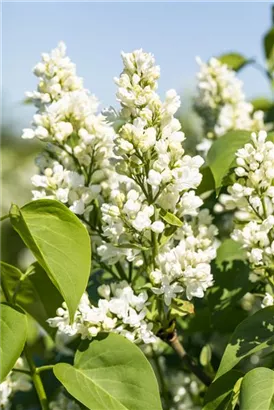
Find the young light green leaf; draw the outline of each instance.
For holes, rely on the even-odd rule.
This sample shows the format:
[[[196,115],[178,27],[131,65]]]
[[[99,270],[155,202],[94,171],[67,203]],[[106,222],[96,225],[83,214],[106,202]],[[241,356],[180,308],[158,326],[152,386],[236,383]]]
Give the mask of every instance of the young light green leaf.
[[[173,298],[171,304],[171,312],[170,310],[171,315],[178,316],[184,316],[188,314],[193,314],[194,312],[194,306],[191,302],[184,300],[179,299],[177,298]]]
[[[26,315],[22,312],[10,306],[5,304],[1,304],[1,316],[0,321],[1,325],[0,340],[0,364],[1,362],[0,371],[0,382],[2,382],[11,370],[21,354],[25,344],[27,335],[27,322]]]
[[[230,370],[241,360],[249,355],[264,349],[274,344],[274,305],[260,310],[240,323],[236,328],[229,343],[226,348],[224,353],[215,379],[220,377]]]
[[[90,410],[159,410],[162,408],[156,378],[149,363],[139,348],[122,336],[115,334],[103,335],[90,343],[84,343],[76,353],[74,366],[63,363],[54,366],[54,374],[65,387],[67,391]]]
[[[246,65],[252,61],[253,60],[248,59],[240,54],[233,52],[235,53],[230,53],[224,54],[218,57],[217,57],[220,62],[227,65],[230,68],[235,71],[238,71]]]
[[[207,345],[204,345],[201,351],[200,356],[200,362],[202,366],[207,366],[209,365],[211,361],[212,353],[210,345],[206,344]]]
[[[161,210],[160,213],[160,217],[166,222],[170,225],[173,226],[181,227],[183,224],[183,223],[178,217],[173,214],[169,212],[167,212],[163,210]]]
[[[47,319],[56,315],[57,308],[61,306],[63,299],[41,266],[37,263],[31,264],[32,273],[25,278],[22,272],[15,267],[4,262],[1,262],[1,272],[12,296],[16,291],[16,303],[30,315],[49,333],[54,333],[54,329],[49,326],[46,321]]]
[[[252,370],[247,373],[244,377],[241,385],[240,394],[240,410],[273,410],[274,408],[273,400],[274,394],[274,371],[267,368],[260,367]]]
[[[212,172],[215,182],[215,188],[218,193],[222,185],[223,178],[225,177],[229,170],[235,160],[235,154],[238,149],[243,147],[250,139],[251,133],[247,131],[230,131],[221,138],[217,139],[212,145],[208,153],[207,158],[207,162]]]
[[[29,203],[20,209],[15,205],[11,206],[10,215],[11,222],[14,228],[37,259],[39,263],[47,273],[50,279],[61,294],[67,304],[69,311],[71,320],[73,320],[74,314],[79,303],[80,299],[86,288],[90,273],[91,255],[91,249],[89,236],[87,230],[79,220],[66,206],[55,200],[42,199]]]
[[[203,410],[225,410],[229,404],[233,395],[234,386],[241,377],[242,373],[238,371],[232,370],[213,382],[210,386],[206,393],[205,398]]]

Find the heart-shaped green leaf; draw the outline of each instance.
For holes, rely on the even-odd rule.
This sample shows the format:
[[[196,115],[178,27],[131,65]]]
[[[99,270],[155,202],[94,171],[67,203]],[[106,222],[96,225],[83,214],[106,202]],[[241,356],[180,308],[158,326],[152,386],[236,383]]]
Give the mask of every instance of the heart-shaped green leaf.
[[[27,335],[27,322],[26,315],[22,312],[10,306],[5,304],[1,304],[1,316],[0,321],[1,325],[0,340],[0,376],[1,374],[0,382],[2,382],[11,370],[21,354],[25,344]]]
[[[72,321],[81,297],[86,288],[90,273],[91,253],[90,239],[87,230],[79,220],[66,206],[55,200],[41,199],[30,203],[20,209],[15,205],[11,206],[10,215],[11,222],[14,228],[19,234],[27,246],[32,252],[66,302],[70,313],[71,322]]]
[[[159,410],[162,408],[156,379],[152,369],[149,363],[139,348],[122,336],[115,334],[110,334],[94,340],[88,344],[83,344],[76,353],[74,366],[63,363],[54,366],[54,374],[65,387],[69,393],[91,410]]]
[[[273,410],[274,408],[273,397],[274,399],[274,371],[267,368],[260,367],[254,369],[247,373],[244,377],[241,385],[240,396],[240,410]]]

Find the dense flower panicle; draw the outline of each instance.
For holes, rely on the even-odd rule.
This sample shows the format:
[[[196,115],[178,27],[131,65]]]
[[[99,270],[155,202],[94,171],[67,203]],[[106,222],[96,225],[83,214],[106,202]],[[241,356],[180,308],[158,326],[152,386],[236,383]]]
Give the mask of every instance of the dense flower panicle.
[[[229,131],[238,129],[254,131],[258,131],[264,128],[263,115],[262,111],[253,112],[253,108],[252,104],[247,102],[243,90],[243,83],[236,77],[236,73],[225,64],[221,63],[217,58],[211,58],[208,63],[204,63],[198,57],[197,61],[200,66],[200,71],[197,75],[198,81],[198,95],[195,101],[195,108],[198,114],[202,117],[206,136],[209,140],[205,140],[196,148],[199,150],[208,150],[210,146],[210,140],[220,137]]]
[[[107,179],[111,168],[109,161],[112,154],[114,131],[103,115],[97,113],[98,103],[97,98],[89,94],[88,90],[83,88],[83,81],[76,74],[75,66],[65,55],[65,45],[61,42],[58,47],[49,54],[43,54],[42,61],[34,69],[34,73],[39,77],[38,92],[28,93],[28,97],[38,107],[38,111],[33,118],[33,128],[23,130],[22,138],[37,138],[50,144],[48,151],[55,160],[46,167],[39,162],[39,175],[33,176],[33,184],[37,188],[34,192],[34,198],[48,197],[60,200],[68,204],[73,212],[80,214],[88,212],[87,208],[92,200],[99,195],[101,190],[98,186],[103,180]],[[74,183],[72,187],[67,180],[72,175]],[[62,172],[67,175],[62,180],[61,176]],[[63,172],[59,171],[63,166]],[[76,180],[79,184],[77,187]]]
[[[180,100],[174,90],[169,90],[163,103],[156,93],[159,68],[154,65],[154,58],[140,49],[131,53],[122,55],[124,63],[124,70],[116,82],[119,86],[117,95],[123,109],[116,120],[120,124],[114,143],[114,151],[116,155],[114,162],[117,173],[122,177],[121,181],[111,194],[108,202],[102,205],[102,229],[107,240],[97,249],[103,261],[113,264],[120,260],[134,261],[135,266],[142,266],[144,262],[142,252],[153,248],[157,242],[162,253],[161,244],[169,228],[173,227],[164,216],[169,212],[174,218],[181,218],[183,229],[175,228],[166,247],[174,256],[174,264],[180,265],[179,254],[172,249],[179,245],[183,230],[191,229],[191,217],[195,219],[203,202],[194,192],[203,177],[199,170],[204,161],[200,156],[191,157],[184,154],[182,143],[185,138],[179,122],[174,115],[180,105]],[[174,278],[168,276],[159,256],[157,263],[162,276],[155,293],[164,294],[167,304],[178,293],[187,289],[188,298],[194,296],[202,297],[205,289],[212,284],[209,263],[214,256],[203,261],[199,250],[195,262],[193,257],[189,266],[183,266],[175,279],[188,275],[189,279],[180,281],[180,286]],[[195,246],[199,249],[199,238],[194,238],[200,231],[194,230],[193,241],[197,241]],[[214,239],[210,236],[208,246],[213,246]],[[191,266],[197,270],[190,272]],[[203,262],[198,267],[199,259]]]
[[[81,335],[82,339],[90,339],[97,336],[98,332],[114,332],[123,335],[135,343],[150,343],[155,341],[156,337],[152,331],[152,324],[146,320],[147,311],[147,301],[148,297],[146,291],[136,295],[131,287],[126,281],[116,283],[112,283],[109,285],[103,285],[98,288],[98,292],[102,297],[98,302],[98,306],[96,307],[90,304],[87,294],[84,294],[79,305],[72,325],[69,324],[69,315],[65,302],[62,308],[57,309],[57,317],[48,319],[49,326],[58,328],[58,332],[64,333],[70,336]]]
[[[32,389],[31,378],[26,374],[21,373],[17,372],[10,372],[4,381],[0,385],[0,408],[4,410],[10,410],[12,405],[10,400],[14,394],[18,391],[26,392]],[[20,356],[13,368],[21,369],[26,367],[22,358]]]
[[[236,152],[236,158],[237,167],[235,168],[236,182],[228,188],[228,195],[220,195],[220,203],[228,210],[236,209],[235,215],[236,221],[236,227],[232,234],[232,238],[236,241],[241,243],[243,247],[247,252],[247,256],[251,264],[255,266],[268,266],[273,265],[274,243],[274,188],[273,184],[274,174],[274,146],[273,142],[267,140],[267,135],[265,131],[260,131],[258,134],[252,133],[250,142]]]

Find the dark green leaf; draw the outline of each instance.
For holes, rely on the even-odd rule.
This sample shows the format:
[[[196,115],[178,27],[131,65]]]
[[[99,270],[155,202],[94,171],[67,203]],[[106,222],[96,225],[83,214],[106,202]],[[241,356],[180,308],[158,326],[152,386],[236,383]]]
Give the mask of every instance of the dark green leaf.
[[[196,191],[196,195],[200,195],[206,192],[212,191],[215,189],[215,185],[214,178],[212,174],[211,169],[207,166],[200,168],[200,172],[202,175],[202,180]]]
[[[238,371],[232,370],[216,380],[211,384],[206,394],[205,398],[205,402],[203,410],[224,410],[226,409],[233,394],[233,390],[235,385],[242,375],[242,373]]]
[[[266,59],[270,59],[271,55],[272,56],[274,45],[274,27],[265,35],[264,40],[264,48]]]
[[[235,154],[238,149],[243,147],[250,139],[251,133],[247,131],[231,131],[226,134],[220,138],[215,141],[209,150],[207,158],[207,162],[212,172],[215,182],[215,188],[218,193],[222,185],[223,178],[225,177],[235,160]]]
[[[11,370],[21,354],[25,344],[27,335],[27,322],[26,315],[22,312],[12,307],[5,304],[1,304],[1,324],[0,343],[0,364],[1,362],[0,371],[1,376],[0,381],[2,382]]]
[[[73,320],[74,314],[79,303],[80,299],[86,288],[90,273],[91,255],[91,249],[89,236],[87,230],[79,220],[66,206],[55,200],[41,199],[42,200],[33,201],[20,209],[15,205],[11,206],[10,215],[11,222],[14,228],[19,234],[27,246],[32,252],[46,272],[53,283],[62,295],[69,309],[71,321]]]
[[[247,373],[244,377],[241,385],[240,394],[240,410],[273,410],[274,408],[273,400],[274,392],[274,371],[267,368],[260,367],[252,370]]]
[[[1,272],[12,296],[16,290],[17,293],[16,298],[16,303],[35,319],[47,332],[52,333],[54,328],[49,327],[46,321],[48,318],[56,316],[56,309],[61,306],[63,299],[48,277],[46,273],[38,263],[34,263],[30,268],[33,268],[33,272],[23,280],[24,276],[20,270],[13,266],[3,262],[1,262]]]
[[[217,373],[216,378],[218,378],[233,368],[242,359],[254,353],[262,350],[274,344],[274,305],[260,310],[251,316],[250,316],[238,325],[233,334],[229,343],[226,348]]]
[[[110,334],[107,336],[103,335],[90,343],[84,343],[76,353],[74,366],[63,363],[55,365],[54,370],[55,375],[68,391],[73,396],[91,410],[161,410],[161,405],[157,382],[152,369],[149,363],[139,348],[122,336],[115,334]]]

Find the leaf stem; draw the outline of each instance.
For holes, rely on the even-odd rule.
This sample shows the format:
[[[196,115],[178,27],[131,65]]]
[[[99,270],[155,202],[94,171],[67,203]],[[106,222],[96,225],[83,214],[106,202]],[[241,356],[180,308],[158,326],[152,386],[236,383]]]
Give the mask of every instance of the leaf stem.
[[[36,373],[39,374],[44,371],[51,370],[53,369],[54,365],[43,365],[45,366],[41,366],[37,368],[36,369]]]
[[[7,215],[2,215],[4,216],[0,217],[0,221],[4,221],[4,220],[9,218],[11,216],[9,214],[5,214]]]

